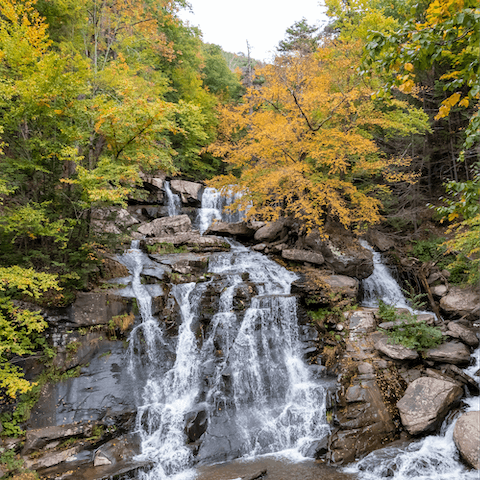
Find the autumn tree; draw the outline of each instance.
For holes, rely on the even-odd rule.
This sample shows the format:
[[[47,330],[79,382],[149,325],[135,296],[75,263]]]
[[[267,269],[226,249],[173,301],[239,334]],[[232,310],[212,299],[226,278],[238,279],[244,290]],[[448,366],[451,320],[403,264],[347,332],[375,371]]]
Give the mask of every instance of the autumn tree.
[[[413,181],[413,176],[401,171],[409,162],[408,156],[398,157],[388,156],[378,147],[377,140],[394,136],[410,136],[426,130],[426,117],[419,110],[399,101],[386,102],[372,99],[373,89],[366,84],[356,68],[360,61],[360,45],[356,43],[333,42],[314,53],[279,56],[273,65],[269,65],[257,72],[266,78],[262,88],[247,91],[243,105],[222,108],[220,138],[208,148],[217,155],[222,155],[231,166],[233,173],[215,179],[215,186],[226,187],[233,184],[244,194],[240,202],[245,207],[250,204],[247,215],[271,220],[281,215],[292,215],[303,221],[306,227],[321,226],[327,218],[336,219],[347,227],[359,226],[365,223],[374,223],[380,219],[381,194],[387,191],[389,183],[399,181]],[[385,183],[379,184],[371,180],[383,178]]]

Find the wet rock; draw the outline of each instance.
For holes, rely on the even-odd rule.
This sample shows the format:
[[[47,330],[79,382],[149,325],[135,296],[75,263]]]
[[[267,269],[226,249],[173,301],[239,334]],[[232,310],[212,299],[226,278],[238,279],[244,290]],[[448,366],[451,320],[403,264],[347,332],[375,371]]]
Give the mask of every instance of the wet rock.
[[[180,195],[181,199],[183,205],[189,205],[197,207],[201,207],[201,194],[203,190],[203,185],[198,183],[182,180],[171,180],[170,185],[172,192]]]
[[[275,222],[271,222],[258,229],[255,233],[254,238],[258,243],[272,242],[284,236],[286,233],[287,219],[280,219]]]
[[[462,457],[465,461],[475,469],[480,470],[480,411],[473,411],[463,414],[457,421],[454,428],[453,437],[455,444],[459,450]]]
[[[416,380],[422,376],[422,371],[417,368],[413,368],[401,373],[402,378],[404,379],[407,384],[409,384]]]
[[[171,236],[177,234],[191,231],[191,219],[186,215],[179,215],[175,216],[158,218],[147,224],[143,224],[138,228],[138,232],[149,237]]]
[[[430,349],[425,352],[425,359],[437,362],[456,364],[467,364],[470,359],[470,350],[462,343],[453,341],[442,344],[436,348]]]
[[[454,333],[462,342],[472,347],[477,347],[479,344],[479,340],[474,330],[467,327],[459,323],[455,322],[448,322],[448,329],[447,334],[449,334],[449,331]]]
[[[126,372],[126,362],[124,344],[119,341],[102,343],[97,354],[90,362],[88,366],[84,366],[79,377],[71,378],[55,384],[47,384],[42,390],[39,402],[35,406],[27,423],[28,429],[35,429],[59,425],[89,422],[100,422],[115,421],[118,429],[130,428],[136,413],[136,398],[134,392],[141,392],[144,379],[138,376],[134,378]]]
[[[141,454],[141,439],[139,433],[130,433],[111,440],[105,443],[96,450],[94,454],[94,466],[118,464],[117,463],[130,460],[135,456]]]
[[[393,344],[389,343],[389,338],[385,335],[378,335],[375,339],[375,348],[379,351],[391,358],[395,360],[415,360],[419,357],[418,353],[414,350],[407,348],[400,344]]]
[[[245,476],[241,477],[241,480],[259,480],[264,478],[267,474],[267,470],[265,468],[264,470],[260,470],[252,474],[249,474]]]
[[[460,400],[463,394],[463,389],[452,382],[429,377],[421,377],[410,384],[405,392],[405,394],[397,404],[399,410],[402,423],[410,434],[415,435],[434,430],[443,420],[451,407]]]
[[[186,420],[185,431],[191,442],[196,442],[205,432],[208,426],[208,414],[206,410],[201,409],[196,411],[190,412],[186,415],[185,420]]]
[[[359,281],[355,278],[350,277],[343,275],[331,275],[322,277],[324,281],[330,288],[332,295],[336,295],[340,294],[347,298],[356,298],[358,294],[359,290]]]
[[[263,243],[259,244],[258,244],[251,247],[252,249],[252,250],[260,252],[264,251],[267,247],[267,244]]]
[[[243,239],[247,239],[253,237],[255,230],[249,227],[247,223],[243,222],[230,223],[218,221],[211,224],[205,233],[207,235],[212,235],[230,236],[236,238]]]
[[[282,257],[289,260],[300,262],[306,262],[314,264],[320,265],[324,263],[324,259],[322,254],[307,250],[291,249],[282,249]]]
[[[445,313],[461,316],[465,316],[472,319],[477,318],[480,311],[480,292],[471,288],[464,288],[453,286],[451,286],[447,295],[441,298],[440,303],[440,307]]]

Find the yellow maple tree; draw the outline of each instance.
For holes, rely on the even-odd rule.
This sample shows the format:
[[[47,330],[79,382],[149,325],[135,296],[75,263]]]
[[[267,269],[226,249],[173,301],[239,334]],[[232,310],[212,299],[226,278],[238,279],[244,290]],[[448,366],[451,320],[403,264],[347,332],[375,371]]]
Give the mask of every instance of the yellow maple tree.
[[[327,217],[336,219],[347,227],[376,222],[381,218],[381,203],[376,193],[387,191],[389,182],[414,181],[415,175],[405,170],[409,163],[409,157],[397,158],[388,157],[380,149],[376,140],[394,135],[407,136],[427,130],[427,118],[418,110],[399,101],[387,102],[372,98],[373,89],[364,81],[358,70],[361,44],[336,42],[324,46],[314,53],[282,56],[256,73],[265,80],[261,88],[251,88],[245,96],[245,101],[242,105],[221,107],[220,137],[208,149],[217,156],[221,156],[232,166],[231,173],[214,178],[212,184],[218,188],[233,188],[244,193],[234,207],[248,208],[248,216],[270,220],[282,215],[291,215],[303,221],[306,228],[323,225]],[[384,182],[371,182],[382,177]]]

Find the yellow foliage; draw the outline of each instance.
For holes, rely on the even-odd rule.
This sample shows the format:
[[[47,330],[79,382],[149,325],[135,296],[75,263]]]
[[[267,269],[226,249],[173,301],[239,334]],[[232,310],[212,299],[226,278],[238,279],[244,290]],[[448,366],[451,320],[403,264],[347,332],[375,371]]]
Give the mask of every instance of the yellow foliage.
[[[327,217],[335,218],[347,227],[380,221],[380,202],[373,194],[378,188],[363,180],[384,174],[392,179],[406,181],[406,176],[395,173],[396,163],[382,155],[372,137],[372,132],[386,128],[395,128],[395,121],[376,108],[371,98],[374,90],[367,86],[357,71],[360,48],[358,43],[345,44],[338,41],[335,46],[326,46],[314,54],[280,57],[256,73],[266,79],[261,88],[251,88],[244,97],[245,104],[220,107],[219,138],[207,150],[223,158],[242,174],[238,180],[230,174],[215,178],[212,184],[218,188],[230,189],[233,183],[244,194],[235,207],[248,207],[248,216],[274,220],[280,215],[292,215],[302,220],[306,228],[322,225]]]

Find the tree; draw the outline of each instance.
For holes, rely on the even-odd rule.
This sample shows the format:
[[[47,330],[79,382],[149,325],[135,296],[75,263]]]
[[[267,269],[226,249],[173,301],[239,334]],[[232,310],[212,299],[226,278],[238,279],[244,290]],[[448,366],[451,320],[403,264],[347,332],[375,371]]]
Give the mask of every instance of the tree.
[[[322,48],[315,54],[277,57],[275,64],[266,66],[258,72],[266,78],[262,88],[248,90],[241,105],[222,107],[220,135],[218,141],[209,147],[210,151],[221,156],[231,165],[232,174],[214,179],[214,186],[226,188],[233,184],[244,194],[239,202],[245,208],[249,205],[248,214],[270,220],[282,215],[292,215],[301,220],[307,228],[322,225],[328,217],[335,219],[347,227],[360,226],[364,223],[374,223],[380,219],[381,202],[377,194],[388,190],[388,185],[376,185],[372,180],[382,175],[387,182],[413,181],[413,177],[401,171],[401,167],[409,164],[409,158],[387,157],[377,146],[375,139],[422,133],[427,128],[425,115],[404,103],[396,101],[390,103],[371,99],[372,89],[364,83],[356,68],[360,61],[360,44],[336,42]]]
[[[302,18],[302,20],[295,22],[291,27],[286,30],[286,36],[285,40],[281,40],[276,50],[280,53],[293,53],[306,54],[315,52],[320,44],[320,36],[318,33],[319,28],[315,26],[310,26],[305,18]]]

